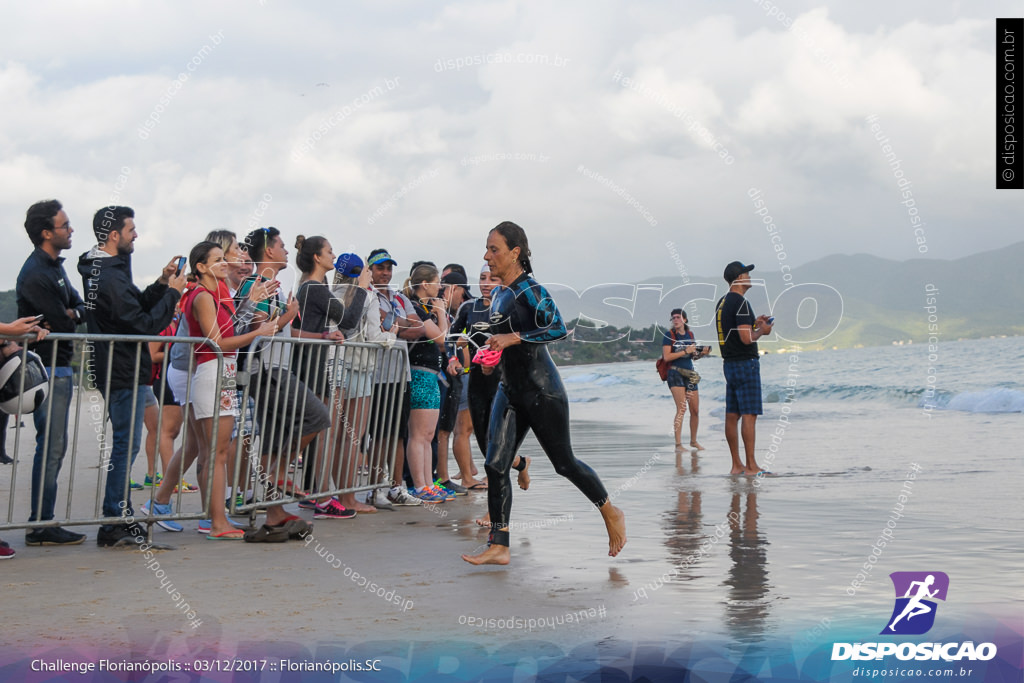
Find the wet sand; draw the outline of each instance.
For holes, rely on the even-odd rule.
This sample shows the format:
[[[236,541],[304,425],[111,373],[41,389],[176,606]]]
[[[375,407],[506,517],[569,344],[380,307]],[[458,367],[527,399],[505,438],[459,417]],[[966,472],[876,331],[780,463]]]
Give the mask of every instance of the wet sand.
[[[727,475],[728,459],[720,418],[704,413],[704,452],[674,451],[671,440],[635,415],[627,425],[607,418],[573,420],[575,454],[598,470],[615,503],[626,511],[629,542],[619,558],[609,558],[602,517],[580,493],[554,472],[531,435],[521,452],[534,458],[530,491],[515,490],[510,567],[472,567],[459,556],[483,550],[487,533],[472,521],[486,512],[486,493],[474,493],[443,505],[314,522],[313,541],[263,545],[206,541],[189,521],[181,534],[156,529],[153,539],[176,547],[154,554],[159,568],[137,551],[97,548],[95,527],[83,527],[89,539],[78,547],[24,548],[21,529],[0,534],[18,550],[18,557],[0,564],[4,619],[1,661],[26,663],[31,656],[171,658],[181,661],[259,652],[300,660],[373,655],[407,678],[413,670],[444,671],[446,655],[475,661],[476,670],[499,665],[506,650],[528,659],[532,651],[596,662],[598,647],[640,658],[650,644],[688,648],[680,663],[704,657],[711,670],[732,671],[746,655],[782,645],[785,655],[800,659],[840,638],[859,639],[878,631],[893,602],[887,572],[928,565],[956,577],[957,599],[942,607],[944,619],[931,635],[949,638],[970,623],[991,618],[1020,633],[1021,625],[1006,597],[1020,591],[1019,562],[1005,539],[1020,532],[1016,522],[998,514],[1014,480],[999,473],[1021,471],[1010,452],[982,462],[965,462],[965,452],[991,452],[1009,428],[1019,430],[1012,417],[949,416],[941,433],[911,414],[889,414],[884,430],[921,447],[895,455],[878,449],[875,436],[855,421],[812,423],[817,415],[805,404],[775,469],[781,475],[761,483]],[[906,517],[872,577],[852,598],[846,590],[890,512],[910,462],[928,457]],[[87,505],[84,482],[96,479],[96,454],[79,454],[76,506]],[[18,482],[27,481],[32,456],[24,434]],[[177,603],[185,600],[202,623],[194,629]],[[574,415],[597,416],[593,409],[574,405]],[[26,493],[15,499],[15,511],[27,510]],[[11,468],[0,469],[0,487],[7,487]],[[997,421],[984,437],[978,424]],[[141,481],[144,457],[132,474]],[[198,494],[183,497],[196,510]],[[718,648],[699,656],[694,647]],[[770,426],[772,406],[760,430]]]

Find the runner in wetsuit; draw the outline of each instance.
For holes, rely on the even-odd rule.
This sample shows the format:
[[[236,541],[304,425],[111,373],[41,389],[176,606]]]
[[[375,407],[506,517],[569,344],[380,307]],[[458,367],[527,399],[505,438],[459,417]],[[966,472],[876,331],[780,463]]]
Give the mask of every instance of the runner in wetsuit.
[[[485,264],[480,273],[480,297],[466,302],[460,307],[450,330],[451,334],[465,334],[468,341],[460,341],[459,344],[468,344],[470,359],[480,348],[485,346],[489,335],[490,306],[492,294],[500,285],[500,280],[491,274],[489,265]],[[475,363],[470,366],[468,389],[469,413],[473,431],[481,454],[487,455],[487,434],[492,403],[501,377],[493,371],[485,374],[483,366]],[[531,458],[517,455],[511,466],[519,472],[518,483],[523,490],[529,489],[530,478],[528,472]],[[475,481],[466,471],[466,464],[459,462],[463,485],[471,489],[487,489],[486,483]],[[453,357],[451,365],[461,372],[463,366],[457,357]],[[475,521],[482,526],[489,526],[489,516]]]
[[[473,564],[508,564],[510,560],[508,525],[511,507],[511,483],[509,474],[513,458],[530,428],[558,473],[570,479],[600,510],[608,530],[610,556],[618,555],[626,541],[624,513],[608,501],[607,491],[594,471],[573,456],[569,435],[568,400],[558,372],[544,344],[566,337],[566,329],[557,308],[544,288],[531,278],[530,250],[524,230],[512,222],[503,222],[489,232],[485,259],[504,286],[493,293],[490,318],[492,336],[486,341],[489,349],[502,351],[500,383],[495,397],[489,422],[487,458],[485,466],[488,477],[488,501],[492,527],[487,550],[475,556],[462,555],[463,559]]]

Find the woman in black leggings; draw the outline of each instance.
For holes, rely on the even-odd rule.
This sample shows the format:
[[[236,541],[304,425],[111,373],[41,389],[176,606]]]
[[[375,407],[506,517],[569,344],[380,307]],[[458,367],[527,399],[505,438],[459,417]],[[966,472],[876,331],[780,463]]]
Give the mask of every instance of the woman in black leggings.
[[[608,500],[607,492],[596,473],[573,455],[569,434],[568,400],[558,372],[545,344],[566,337],[566,329],[554,302],[544,288],[531,278],[530,251],[524,230],[512,222],[503,222],[489,232],[485,257],[493,274],[500,278],[504,286],[493,294],[489,321],[492,334],[486,345],[501,352],[501,381],[494,399],[489,424],[487,457],[485,467],[488,477],[488,505],[492,529],[487,550],[475,556],[463,555],[463,559],[473,564],[508,564],[510,559],[508,522],[510,517],[512,492],[509,474],[513,460],[528,430],[532,430],[557,472],[571,480],[598,508],[604,518],[609,538],[609,556],[618,555],[626,541],[624,514]]]

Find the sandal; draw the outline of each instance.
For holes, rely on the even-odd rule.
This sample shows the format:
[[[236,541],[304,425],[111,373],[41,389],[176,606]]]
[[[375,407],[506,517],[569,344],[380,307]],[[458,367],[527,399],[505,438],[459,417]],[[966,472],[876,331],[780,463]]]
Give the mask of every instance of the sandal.
[[[282,543],[287,541],[289,537],[288,529],[281,527],[273,527],[264,523],[260,528],[253,530],[246,531],[244,534],[244,541],[252,543]]]
[[[487,490],[488,486],[485,482],[479,482],[472,486],[468,487],[468,490]]]
[[[279,525],[274,526],[264,525],[276,532],[282,530],[287,531],[287,538],[294,540],[302,540],[311,532],[314,526],[298,516],[292,515]]]
[[[207,540],[228,541],[243,540],[243,532],[239,529],[232,529],[232,530],[216,533],[211,533],[206,536]]]

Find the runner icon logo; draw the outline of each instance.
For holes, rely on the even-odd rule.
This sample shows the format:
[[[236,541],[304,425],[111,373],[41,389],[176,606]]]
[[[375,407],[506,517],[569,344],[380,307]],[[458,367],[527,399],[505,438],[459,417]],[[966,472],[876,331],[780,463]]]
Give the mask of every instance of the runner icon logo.
[[[935,600],[946,600],[949,583],[949,577],[943,572],[933,571],[931,572],[894,572],[889,576],[893,582],[896,596],[893,612],[881,634],[918,635],[928,632],[933,626],[936,614],[937,604]]]

